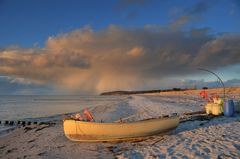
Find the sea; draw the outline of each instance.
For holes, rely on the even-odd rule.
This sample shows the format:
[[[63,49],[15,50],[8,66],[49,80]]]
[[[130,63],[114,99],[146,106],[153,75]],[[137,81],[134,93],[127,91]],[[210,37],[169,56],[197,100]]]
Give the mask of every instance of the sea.
[[[0,122],[1,120],[0,129],[0,135],[7,131],[12,129],[15,126],[4,125],[5,121],[16,121],[20,120],[33,121],[48,121],[59,118],[64,114],[69,114],[81,111],[85,108],[88,108],[100,106],[111,106],[118,105],[122,101],[124,97],[118,96],[82,96],[78,95],[72,96],[56,96],[50,95],[52,96],[34,95],[18,95],[14,96],[13,95],[9,96],[0,96]]]

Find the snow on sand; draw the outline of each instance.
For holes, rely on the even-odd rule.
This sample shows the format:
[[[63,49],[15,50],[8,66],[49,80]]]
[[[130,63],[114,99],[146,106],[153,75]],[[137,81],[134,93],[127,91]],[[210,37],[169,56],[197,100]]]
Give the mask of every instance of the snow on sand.
[[[155,136],[150,137],[144,141],[138,142],[104,143],[88,143],[74,142],[67,140],[65,136],[64,136],[62,124],[60,121],[54,126],[43,125],[35,126],[28,126],[24,128],[19,128],[13,131],[10,135],[0,138],[0,158],[238,158],[240,155],[240,114],[235,114],[235,117],[231,118],[224,117],[224,116],[215,118],[211,120],[195,121],[191,121],[180,124],[177,129],[168,134]],[[137,96],[126,97],[118,106],[109,107],[97,107],[90,109],[96,120],[113,121],[117,120],[121,117],[140,112],[145,112],[143,115],[130,120],[135,120],[173,113],[177,113],[181,114],[184,112],[198,111],[203,109],[204,101],[194,95],[183,94],[181,95],[176,95]]]

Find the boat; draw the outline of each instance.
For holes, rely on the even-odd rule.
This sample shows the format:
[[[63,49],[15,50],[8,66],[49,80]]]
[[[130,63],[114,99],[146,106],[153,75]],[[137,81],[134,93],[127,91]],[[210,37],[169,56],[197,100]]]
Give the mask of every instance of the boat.
[[[171,117],[163,117],[147,119],[138,121],[130,122],[116,122],[110,123],[87,121],[79,121],[71,119],[67,119],[63,121],[64,132],[66,137],[71,140],[74,141],[95,142],[102,141],[116,141],[129,140],[133,139],[142,138],[167,132],[177,127],[179,123],[179,117],[177,116],[173,116]]]

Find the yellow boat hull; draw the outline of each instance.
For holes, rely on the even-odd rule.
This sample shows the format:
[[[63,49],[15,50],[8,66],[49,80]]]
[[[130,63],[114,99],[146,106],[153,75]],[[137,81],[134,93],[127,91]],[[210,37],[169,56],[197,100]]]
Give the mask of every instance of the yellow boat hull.
[[[168,131],[177,127],[179,123],[179,117],[175,116],[176,117],[171,117],[155,119],[150,119],[141,121],[124,123],[108,123],[90,122],[82,121],[68,120],[64,120],[64,132],[67,138],[73,141],[94,141],[92,142],[99,141],[118,141],[131,139],[145,137],[162,133]]]

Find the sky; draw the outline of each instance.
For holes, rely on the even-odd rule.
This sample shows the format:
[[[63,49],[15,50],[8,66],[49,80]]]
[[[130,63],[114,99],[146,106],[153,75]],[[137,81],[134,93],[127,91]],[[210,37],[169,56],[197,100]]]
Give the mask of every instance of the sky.
[[[98,94],[106,91],[129,90],[167,89],[176,87],[185,88],[209,86],[207,87],[220,87],[216,77],[209,73],[198,70],[198,68],[205,68],[215,72],[220,76],[228,87],[240,87],[240,0],[214,0],[210,1],[200,0],[172,0],[168,1],[150,0],[104,0],[100,1],[78,0],[0,0],[0,94],[4,95],[45,94]]]

